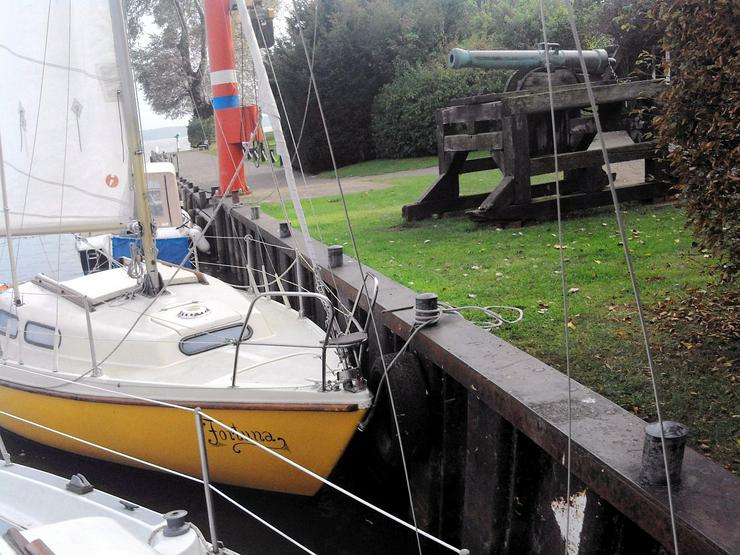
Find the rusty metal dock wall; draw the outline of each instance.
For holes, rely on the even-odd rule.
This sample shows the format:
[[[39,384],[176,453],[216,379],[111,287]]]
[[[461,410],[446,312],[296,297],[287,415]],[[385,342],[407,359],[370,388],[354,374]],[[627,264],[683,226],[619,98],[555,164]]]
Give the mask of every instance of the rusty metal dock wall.
[[[446,314],[437,325],[418,332],[409,347],[422,361],[431,413],[429,428],[432,441],[428,455],[411,465],[411,478],[419,526],[476,555],[494,553],[563,553],[565,517],[568,384],[564,374],[467,321]],[[665,488],[645,486],[639,480],[645,422],[590,389],[574,382],[572,389],[572,485],[571,538],[576,538],[569,553],[672,553],[671,525]],[[674,493],[680,553],[740,553],[740,479],[689,448],[684,456],[682,480]],[[252,221],[249,207],[226,200],[215,215],[208,195],[188,183],[180,186],[184,205],[201,224],[215,217],[210,235],[241,238],[249,234],[262,242],[249,244],[239,239],[216,239],[215,246],[219,265],[246,266],[247,258],[281,274],[292,264],[296,251],[308,259],[300,233],[293,229],[290,237],[280,238],[279,221],[264,214]],[[366,266],[381,282],[373,317],[379,329],[377,339],[371,331],[370,357],[395,351],[407,340],[414,328],[413,310],[395,310],[413,305],[416,293]],[[329,270],[327,246],[316,242],[321,278],[338,297],[351,305],[363,284],[356,260],[345,255],[343,265]],[[228,274],[231,282],[247,286],[249,275],[242,267]],[[313,285],[312,272],[301,263],[302,281],[309,290]],[[310,306],[307,315],[322,324],[323,313],[319,305]],[[285,282],[298,282],[293,268]]]

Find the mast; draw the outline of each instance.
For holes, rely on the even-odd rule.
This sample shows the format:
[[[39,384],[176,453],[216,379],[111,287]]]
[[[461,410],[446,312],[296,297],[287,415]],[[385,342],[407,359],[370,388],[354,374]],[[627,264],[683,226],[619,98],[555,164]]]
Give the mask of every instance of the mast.
[[[145,267],[144,284],[144,294],[153,296],[159,292],[161,285],[156,263],[156,249],[154,237],[154,226],[147,198],[147,184],[145,170],[144,154],[136,94],[136,89],[129,54],[125,16],[122,0],[109,0],[114,42],[122,86],[119,95],[126,133],[125,140],[130,153],[133,176],[133,182],[136,212],[141,226],[141,241]]]
[[[0,185],[2,189],[3,212],[5,224],[5,228],[7,231],[7,248],[9,257],[13,294],[13,304],[19,305],[22,303],[19,291],[16,269],[16,262],[14,253],[12,233],[10,231],[10,220],[7,193],[2,144],[2,139],[0,135]]]

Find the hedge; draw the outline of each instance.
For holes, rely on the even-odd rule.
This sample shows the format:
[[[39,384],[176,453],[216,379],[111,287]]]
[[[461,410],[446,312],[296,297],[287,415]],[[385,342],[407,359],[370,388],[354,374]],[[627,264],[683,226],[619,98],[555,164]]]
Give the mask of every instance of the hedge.
[[[740,26],[740,4],[735,0],[684,0],[680,2],[660,2],[656,9],[656,20],[663,30],[662,46],[670,55],[670,86],[661,98],[662,114],[655,119],[659,143],[665,149],[670,166],[686,204],[688,219],[700,248],[708,250],[721,262],[721,275],[732,280],[740,268],[740,126],[737,121],[740,104],[740,59],[738,55],[738,30]]]
[[[436,153],[435,112],[446,105],[451,98],[501,91],[505,82],[505,73],[479,70],[451,70],[436,62],[414,67],[404,66],[397,68],[395,79],[383,87],[375,98],[372,111],[371,130],[373,143],[376,155],[381,158],[398,158],[420,156]]]

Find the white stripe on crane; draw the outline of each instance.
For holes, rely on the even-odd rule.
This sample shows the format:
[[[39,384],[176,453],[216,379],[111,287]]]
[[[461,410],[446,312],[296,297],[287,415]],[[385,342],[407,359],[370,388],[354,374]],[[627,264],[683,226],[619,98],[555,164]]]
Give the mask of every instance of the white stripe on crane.
[[[232,69],[227,69],[223,70],[214,71],[210,72],[211,86],[225,84],[237,83],[237,75],[236,70]]]

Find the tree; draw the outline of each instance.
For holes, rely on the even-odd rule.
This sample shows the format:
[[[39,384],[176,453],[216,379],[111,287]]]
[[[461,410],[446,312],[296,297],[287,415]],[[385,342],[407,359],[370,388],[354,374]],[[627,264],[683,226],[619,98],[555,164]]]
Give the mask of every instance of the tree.
[[[737,30],[740,26],[740,7],[735,0],[685,0],[681,2],[658,2],[657,18],[664,32],[662,43],[664,49],[670,53],[670,86],[661,98],[662,114],[655,118],[659,142],[666,152],[672,174],[676,178],[686,204],[688,221],[700,246],[714,254],[722,263],[721,271],[725,278],[733,279],[740,270],[740,131],[738,124],[740,105],[740,55],[737,44]]]
[[[296,139],[301,136],[299,151],[304,168],[312,172],[330,168],[331,164],[315,95],[311,95],[307,110],[309,73],[300,35],[302,29],[310,52],[313,52],[313,36],[316,29],[316,41],[314,70],[338,165],[343,165],[375,157],[370,128],[372,103],[381,87],[392,80],[398,63],[416,64],[440,53],[463,29],[470,3],[451,0],[321,0],[317,13],[315,0],[298,0],[288,19],[287,36],[277,44],[272,55],[278,82],[285,102],[285,114],[294,127]],[[301,126],[305,114],[305,125]]]
[[[209,91],[204,13],[199,0],[127,0],[126,8],[133,67],[146,99],[155,112],[174,118],[189,114],[204,118],[212,114]],[[149,27],[155,27],[157,32],[147,32]]]

